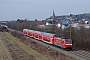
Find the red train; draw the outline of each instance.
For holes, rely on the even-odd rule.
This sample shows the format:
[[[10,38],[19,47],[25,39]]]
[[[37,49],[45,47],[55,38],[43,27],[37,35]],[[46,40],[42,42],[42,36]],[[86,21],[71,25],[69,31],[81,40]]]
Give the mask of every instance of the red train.
[[[54,34],[50,33],[43,32],[32,30],[27,29],[23,29],[23,34],[28,36],[31,37],[36,38],[34,39],[40,40],[49,44],[51,44],[61,47],[65,49],[68,48],[68,49],[72,49],[72,40],[70,39],[68,39],[64,37],[59,37]]]

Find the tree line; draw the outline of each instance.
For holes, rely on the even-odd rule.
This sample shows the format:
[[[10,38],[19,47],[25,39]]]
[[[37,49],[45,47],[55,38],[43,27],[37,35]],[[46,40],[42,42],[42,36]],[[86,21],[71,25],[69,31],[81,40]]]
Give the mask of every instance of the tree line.
[[[59,36],[63,37],[70,38],[70,27],[67,28],[63,30],[59,28],[58,28],[55,26],[51,26],[46,28],[42,28],[38,27],[37,21],[31,21],[25,22],[27,21],[22,22],[12,21],[13,22],[8,22],[7,25],[8,27],[14,29],[22,31],[22,30],[26,28],[26,29],[30,29],[35,30],[43,31],[51,33],[54,33],[58,35]],[[87,50],[90,50],[90,29],[86,29],[82,28],[78,30],[79,29],[71,28],[71,38],[73,42],[73,47],[76,48]]]

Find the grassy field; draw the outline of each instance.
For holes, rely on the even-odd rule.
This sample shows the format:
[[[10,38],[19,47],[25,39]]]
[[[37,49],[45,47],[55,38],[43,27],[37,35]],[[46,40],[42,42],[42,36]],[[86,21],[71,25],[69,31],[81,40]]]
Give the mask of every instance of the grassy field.
[[[17,43],[19,47],[20,47],[26,52],[29,54],[34,56],[36,60],[50,60],[44,56],[41,54],[40,54],[34,50],[30,48],[30,47],[19,41],[20,40],[14,37],[10,34],[6,32],[4,33],[6,34],[9,39],[10,37],[10,42],[13,43],[13,41]]]

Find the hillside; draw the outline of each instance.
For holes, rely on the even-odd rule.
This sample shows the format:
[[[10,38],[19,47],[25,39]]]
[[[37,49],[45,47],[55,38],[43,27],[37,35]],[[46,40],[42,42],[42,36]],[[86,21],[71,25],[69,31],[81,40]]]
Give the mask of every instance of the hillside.
[[[57,21],[62,20],[71,20],[69,19],[74,20],[82,20],[83,19],[90,20],[90,13],[83,13],[85,14],[81,14],[73,15],[75,14],[65,15],[59,16],[55,16],[55,20],[59,20]],[[51,17],[47,18],[48,19],[52,19],[52,15]]]
[[[0,54],[0,60],[43,60],[41,59],[45,60],[48,60],[46,57],[38,53],[34,50],[30,48],[26,45],[21,42],[16,38],[11,35],[11,34],[4,32],[0,32],[0,52],[1,56]],[[1,53],[1,51],[2,51],[2,52]]]

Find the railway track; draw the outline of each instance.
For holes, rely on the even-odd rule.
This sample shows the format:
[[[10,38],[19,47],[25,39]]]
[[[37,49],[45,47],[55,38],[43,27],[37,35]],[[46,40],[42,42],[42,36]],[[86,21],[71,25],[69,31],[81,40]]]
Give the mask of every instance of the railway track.
[[[78,56],[84,58],[84,60],[90,60],[90,51],[79,50],[75,50],[73,51],[67,51],[70,53]]]
[[[60,48],[59,47],[50,45],[37,40],[33,39],[34,38],[29,38],[29,39],[34,41],[46,47],[50,46],[48,47],[59,52],[67,56],[71,57],[76,60],[90,60],[90,52],[89,51],[77,50],[74,49],[73,51],[67,51]]]
[[[90,60],[90,51],[81,50],[77,49],[73,49],[72,51],[66,51],[55,46],[50,45],[37,40],[33,39],[34,38],[29,38],[29,39],[34,41],[46,47],[48,47],[48,46],[52,49],[53,49],[61,53],[74,59],[75,60]],[[14,31],[18,31],[16,30],[7,28],[9,29],[7,30]],[[20,33],[22,33],[21,31]]]

